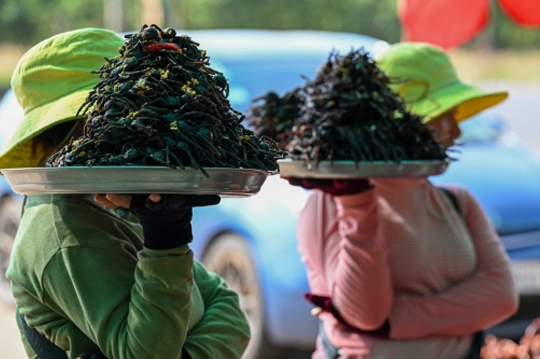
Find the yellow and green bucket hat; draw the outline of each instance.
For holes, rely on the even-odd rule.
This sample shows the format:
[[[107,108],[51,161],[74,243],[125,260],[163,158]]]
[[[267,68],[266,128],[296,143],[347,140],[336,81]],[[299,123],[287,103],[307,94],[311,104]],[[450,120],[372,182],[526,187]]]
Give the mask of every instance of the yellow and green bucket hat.
[[[495,105],[507,98],[508,92],[500,92],[488,93],[475,86],[463,83],[458,77],[449,57],[441,48],[425,43],[403,42],[393,45],[376,59],[378,65],[392,80],[391,88],[398,93],[410,107],[411,111],[416,114],[424,117],[423,122],[425,123],[455,107],[457,110],[455,118],[459,122],[464,120],[479,112]]]
[[[40,133],[61,123],[77,119],[76,112],[85,101],[89,93],[99,81],[99,76],[91,71],[99,70],[107,58],[115,57],[124,42],[121,36],[112,31],[96,28],[85,28],[59,34],[40,42],[25,53],[17,64],[11,79],[11,86],[24,112],[24,118],[4,147],[0,155],[0,168],[33,167],[39,165],[31,162],[32,139]],[[0,123],[11,119],[2,117]]]

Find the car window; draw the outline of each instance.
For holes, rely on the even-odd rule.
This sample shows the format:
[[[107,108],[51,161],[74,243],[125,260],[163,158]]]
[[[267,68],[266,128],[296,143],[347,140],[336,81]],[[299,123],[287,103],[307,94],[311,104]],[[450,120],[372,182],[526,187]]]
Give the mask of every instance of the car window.
[[[4,146],[5,142],[11,137],[17,127],[24,117],[24,113],[15,96],[15,95],[10,88],[4,95],[0,101],[0,123],[2,128],[0,132],[0,149]]]
[[[296,87],[304,85],[305,81],[301,76],[304,75],[313,78],[317,69],[321,64],[310,64],[279,66],[275,66],[268,64],[248,64],[250,65],[228,64],[224,63],[222,69],[222,71],[229,82],[230,88],[229,100],[234,108],[242,112],[246,112],[250,107],[252,100],[263,95],[271,90],[282,94]]]
[[[229,83],[230,89],[229,100],[233,108],[244,113],[250,108],[253,99],[261,96],[271,90],[282,94],[306,83],[302,76],[313,79],[317,71],[327,60],[332,52],[344,54],[353,49],[363,48],[374,57],[387,50],[389,46],[387,42],[370,37],[356,34],[306,31],[279,32],[254,30],[248,32],[235,30],[194,30],[186,32],[195,41],[200,44],[200,48],[206,50],[210,59],[210,66],[218,71],[223,72]]]
[[[460,127],[462,134],[457,142],[462,143],[481,143],[497,141],[506,130],[506,126],[503,120],[493,115],[481,114],[483,115],[477,115],[460,123]]]

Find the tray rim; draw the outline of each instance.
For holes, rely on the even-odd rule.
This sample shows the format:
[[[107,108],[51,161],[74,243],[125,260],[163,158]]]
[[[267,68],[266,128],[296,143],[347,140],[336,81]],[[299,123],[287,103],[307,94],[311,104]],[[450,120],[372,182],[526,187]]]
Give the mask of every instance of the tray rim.
[[[320,161],[316,164],[301,160],[296,160],[289,158],[278,160],[281,177],[316,178],[372,178],[395,177],[418,177],[436,175],[444,172],[453,159],[448,158],[441,160],[417,160],[389,161],[380,160],[374,161],[332,160],[324,160]],[[424,173],[409,175],[404,175],[400,173],[408,169],[422,168],[422,166],[428,167]],[[396,170],[385,174],[377,173],[369,170],[380,170],[386,168],[392,168]],[[347,171],[339,170],[345,167]],[[296,171],[292,167],[296,167]]]
[[[191,167],[179,168],[174,168],[166,166],[144,166],[134,165],[132,166],[70,166],[48,167],[24,167],[4,168],[0,168],[0,173],[7,172],[19,172],[24,170],[29,171],[37,171],[64,170],[70,169],[85,170],[103,170],[107,169],[124,170],[160,170],[183,171],[199,171],[201,170]],[[279,171],[269,171],[257,169],[228,167],[201,167],[206,171],[215,171],[219,170],[221,171],[226,170],[234,172],[249,171],[265,173],[269,175],[277,174]]]
[[[380,160],[368,161],[341,160],[322,160],[317,163],[329,163],[350,164],[356,164],[354,163],[363,164],[376,164],[374,165],[383,164],[421,164],[436,163],[440,163],[451,162],[451,159],[448,158],[443,160],[413,160],[391,161]],[[277,160],[278,163],[294,162],[295,163],[308,163],[303,160],[295,160],[291,158],[285,158]]]
[[[277,174],[279,171],[270,171],[255,169],[219,167],[205,167],[204,169],[211,177],[206,177],[199,169],[191,168],[173,168],[164,166],[63,166],[61,167],[35,167],[1,168],[0,172],[4,175],[14,192],[25,195],[34,194],[77,194],[100,193],[154,193],[217,194],[223,197],[247,197],[257,194],[269,176]],[[108,182],[105,177],[111,170],[115,172],[113,176],[122,176],[126,173],[138,172],[142,174],[152,172],[159,175],[167,175],[166,179],[179,174],[178,180],[182,179],[182,173],[188,175],[187,181],[178,183],[176,188],[172,189],[176,182],[170,181],[158,180],[145,182],[144,177],[124,182],[133,185],[128,189],[117,181],[112,180]],[[252,179],[254,183],[236,186],[226,186],[225,181],[222,188],[216,187],[220,182],[212,181],[212,172],[216,175],[239,176],[245,180]],[[89,189],[82,189],[86,184],[81,185],[73,180],[88,171],[99,178],[93,187],[88,181]],[[77,175],[65,182],[54,182],[40,181],[46,174],[53,174],[59,176],[70,172]],[[34,181],[20,182],[20,176],[35,176]],[[189,182],[189,176],[194,176],[193,180]],[[191,187],[184,186],[187,183],[191,183]],[[153,188],[143,190],[139,188]],[[237,184],[241,182],[234,182],[229,183]],[[13,177],[17,176],[18,180]]]

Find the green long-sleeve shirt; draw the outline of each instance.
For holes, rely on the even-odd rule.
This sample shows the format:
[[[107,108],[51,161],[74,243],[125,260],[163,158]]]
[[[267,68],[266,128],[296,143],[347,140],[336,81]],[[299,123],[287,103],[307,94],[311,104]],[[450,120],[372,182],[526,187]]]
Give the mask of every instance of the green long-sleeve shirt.
[[[67,352],[71,359],[83,352],[95,352],[98,347],[110,359],[180,358],[183,346],[194,359],[227,359],[240,358],[249,340],[249,325],[239,306],[237,294],[226,287],[225,282],[198,263],[187,245],[167,250],[151,250],[143,247],[141,225],[119,217],[116,213],[94,202],[91,196],[64,195],[29,196],[15,242],[7,275],[11,282],[17,305],[29,324]],[[23,342],[28,356],[33,359],[37,357],[23,336]]]

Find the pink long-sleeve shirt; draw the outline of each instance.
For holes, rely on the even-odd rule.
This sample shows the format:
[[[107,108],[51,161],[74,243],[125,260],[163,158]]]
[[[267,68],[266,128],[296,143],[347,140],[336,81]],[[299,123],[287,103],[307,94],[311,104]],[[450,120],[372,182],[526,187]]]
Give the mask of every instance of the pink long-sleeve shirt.
[[[456,195],[462,214],[457,212],[445,194],[435,187],[425,178],[401,179],[372,179],[375,188],[358,194],[333,197],[316,190],[312,193],[299,218],[298,230],[299,250],[306,265],[311,292],[316,295],[329,296],[341,316],[351,325],[366,330],[378,329],[388,318],[390,325],[389,339],[379,339],[349,331],[337,322],[331,314],[323,312],[319,315],[327,334],[334,345],[342,349],[352,359],[409,359],[416,358],[443,359],[462,359],[468,352],[472,342],[472,334],[503,320],[513,314],[517,309],[518,297],[506,253],[480,205],[466,189],[454,187],[448,188]],[[312,359],[325,359],[319,339]]]

